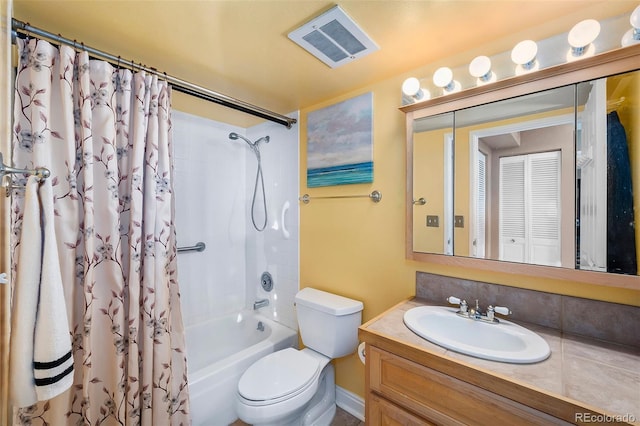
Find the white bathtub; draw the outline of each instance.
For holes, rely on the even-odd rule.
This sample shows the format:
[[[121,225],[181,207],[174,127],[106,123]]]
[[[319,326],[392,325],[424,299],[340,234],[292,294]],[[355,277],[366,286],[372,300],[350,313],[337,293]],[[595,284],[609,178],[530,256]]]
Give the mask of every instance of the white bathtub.
[[[289,347],[296,347],[298,342],[297,332],[251,311],[246,310],[239,313],[211,320],[186,328],[186,335],[190,400],[193,426],[226,426],[238,419],[235,412],[235,396],[237,385],[242,374],[252,363],[269,353]],[[261,321],[264,330],[260,331],[257,326]]]

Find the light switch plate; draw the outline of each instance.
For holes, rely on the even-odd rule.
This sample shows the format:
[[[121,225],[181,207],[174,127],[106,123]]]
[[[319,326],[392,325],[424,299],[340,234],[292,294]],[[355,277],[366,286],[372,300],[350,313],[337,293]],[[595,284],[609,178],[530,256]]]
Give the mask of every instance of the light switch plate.
[[[464,216],[460,216],[462,215],[458,216],[454,216],[454,227],[463,228],[464,228]]]
[[[439,227],[439,216],[435,215],[427,215],[426,220],[426,226],[429,227]]]

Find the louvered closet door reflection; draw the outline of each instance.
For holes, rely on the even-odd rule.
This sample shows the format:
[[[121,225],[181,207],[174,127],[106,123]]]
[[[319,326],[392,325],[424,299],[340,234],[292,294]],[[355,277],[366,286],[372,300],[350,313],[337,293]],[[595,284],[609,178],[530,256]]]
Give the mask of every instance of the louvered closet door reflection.
[[[526,221],[525,172],[525,162],[526,156],[514,156],[500,158],[500,214],[499,235],[500,243],[499,252],[500,260],[519,262],[525,262],[528,257],[526,237]]]
[[[487,206],[487,154],[478,150],[474,173],[475,173],[475,191],[472,193],[474,214],[471,218],[471,228],[473,235],[471,250],[472,256],[478,258],[485,258],[487,240],[486,236]]]
[[[500,163],[500,259],[505,260],[544,265],[559,266],[561,261],[560,218],[560,151],[548,152],[501,158]]]
[[[544,265],[561,266],[560,221],[560,151],[528,155],[531,174],[529,196],[530,194],[530,256],[529,263]]]

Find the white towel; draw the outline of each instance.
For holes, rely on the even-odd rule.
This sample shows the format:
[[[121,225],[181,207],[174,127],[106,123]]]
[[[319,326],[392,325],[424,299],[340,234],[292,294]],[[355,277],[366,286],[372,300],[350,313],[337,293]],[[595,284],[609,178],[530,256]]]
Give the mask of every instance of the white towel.
[[[10,395],[12,404],[17,407],[29,406],[40,400],[48,399],[61,393],[71,386],[73,366],[69,331],[53,223],[54,216],[51,183],[47,180],[40,185],[35,177],[31,176],[27,181],[26,187],[23,219],[15,286],[13,294],[10,351]],[[42,211],[40,207],[38,191],[42,200]]]
[[[73,382],[73,363],[71,339],[69,330],[62,278],[60,268],[54,222],[53,192],[50,180],[46,178],[40,185],[39,193],[42,211],[41,216],[43,232],[42,271],[41,273],[38,311],[36,321],[34,341],[34,356],[33,360],[36,391],[39,400],[46,400],[54,397],[70,388]]]
[[[40,220],[40,210],[38,196],[38,183],[36,179],[29,178],[26,184],[21,238],[18,250],[18,261],[12,300],[11,331],[10,340],[10,395],[11,403],[17,407],[25,407],[34,404],[37,400],[33,367],[34,336],[40,279],[42,242]]]

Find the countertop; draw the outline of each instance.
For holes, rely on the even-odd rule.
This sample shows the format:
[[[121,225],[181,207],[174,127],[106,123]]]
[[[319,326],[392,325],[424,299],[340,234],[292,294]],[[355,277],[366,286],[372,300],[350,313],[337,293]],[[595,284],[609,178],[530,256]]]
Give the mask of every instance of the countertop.
[[[547,341],[551,350],[550,358],[534,364],[513,364],[490,361],[469,356],[445,349],[422,338],[415,334],[404,325],[403,316],[405,312],[413,307],[433,304],[417,298],[399,304],[360,327],[362,331],[374,333],[414,347],[434,355],[465,364],[484,372],[560,398],[575,401],[577,405],[583,406],[604,414],[614,416],[625,422],[640,424],[640,349],[610,343],[562,333],[557,330],[536,325],[513,321],[537,333]]]

